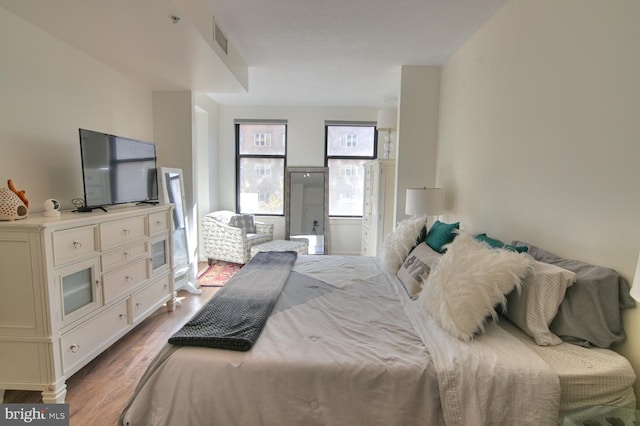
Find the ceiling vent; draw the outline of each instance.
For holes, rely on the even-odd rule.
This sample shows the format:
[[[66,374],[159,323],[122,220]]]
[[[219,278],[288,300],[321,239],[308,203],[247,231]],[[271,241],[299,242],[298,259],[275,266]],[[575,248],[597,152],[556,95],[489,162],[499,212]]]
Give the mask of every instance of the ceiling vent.
[[[213,31],[214,41],[218,44],[225,54],[226,56],[228,53],[228,42],[227,38],[217,24],[214,16],[213,23]]]

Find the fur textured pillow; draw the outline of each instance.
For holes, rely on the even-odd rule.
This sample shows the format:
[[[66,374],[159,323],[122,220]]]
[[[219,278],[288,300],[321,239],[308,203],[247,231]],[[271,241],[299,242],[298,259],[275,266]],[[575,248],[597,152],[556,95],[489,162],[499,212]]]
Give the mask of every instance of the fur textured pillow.
[[[485,318],[491,316],[494,320],[498,317],[494,306],[501,304],[505,306],[507,294],[516,287],[520,287],[522,278],[531,270],[531,256],[502,249],[491,248],[475,239],[470,234],[460,234],[454,241],[446,246],[447,250],[432,270],[418,297],[418,302],[422,304],[428,313],[451,335],[463,341],[470,341],[475,333],[483,331]]]
[[[398,224],[393,233],[386,236],[383,243],[382,250],[379,259],[383,268],[391,273],[396,274],[398,270],[408,255],[417,243],[417,239],[425,225],[426,221],[426,215],[419,217],[413,217],[402,221]]]

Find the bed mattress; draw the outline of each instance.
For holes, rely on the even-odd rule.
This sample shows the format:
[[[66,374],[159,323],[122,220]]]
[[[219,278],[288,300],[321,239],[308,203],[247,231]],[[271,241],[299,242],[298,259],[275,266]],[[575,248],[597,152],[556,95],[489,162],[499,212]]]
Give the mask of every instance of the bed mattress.
[[[501,318],[499,325],[526,345],[548,364],[560,380],[561,392],[560,408],[561,415],[586,406],[605,405],[635,408],[636,398],[633,389],[636,376],[628,360],[619,354],[611,350],[599,348],[588,348],[567,343],[554,346],[540,346],[535,344],[530,337],[505,318]]]

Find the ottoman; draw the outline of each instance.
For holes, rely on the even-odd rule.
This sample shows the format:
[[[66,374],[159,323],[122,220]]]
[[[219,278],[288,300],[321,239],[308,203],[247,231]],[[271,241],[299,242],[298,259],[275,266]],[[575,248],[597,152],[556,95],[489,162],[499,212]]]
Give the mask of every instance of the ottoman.
[[[295,251],[296,253],[305,255],[308,254],[308,240],[275,240],[271,241],[251,247],[250,252],[251,259],[259,252],[272,251]]]

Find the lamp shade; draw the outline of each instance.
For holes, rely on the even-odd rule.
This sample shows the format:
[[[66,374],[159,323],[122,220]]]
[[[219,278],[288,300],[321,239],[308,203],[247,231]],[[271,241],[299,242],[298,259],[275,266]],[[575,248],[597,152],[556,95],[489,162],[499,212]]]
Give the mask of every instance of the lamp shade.
[[[396,109],[383,109],[378,111],[377,128],[379,130],[390,130],[396,128]]]
[[[422,216],[420,215],[435,216],[441,214],[444,210],[443,190],[440,188],[408,188],[406,191],[406,196],[405,213],[414,216]]]
[[[635,300],[640,301],[640,256],[639,254],[638,262],[636,267],[635,274],[632,285],[630,294]]]

